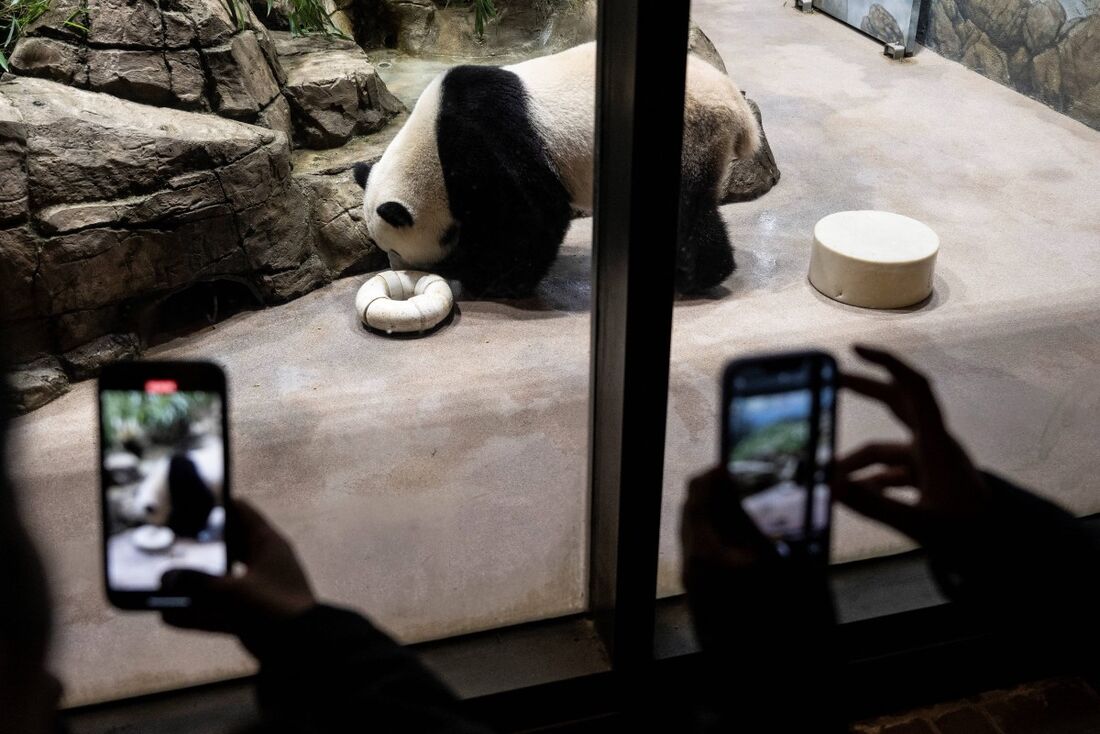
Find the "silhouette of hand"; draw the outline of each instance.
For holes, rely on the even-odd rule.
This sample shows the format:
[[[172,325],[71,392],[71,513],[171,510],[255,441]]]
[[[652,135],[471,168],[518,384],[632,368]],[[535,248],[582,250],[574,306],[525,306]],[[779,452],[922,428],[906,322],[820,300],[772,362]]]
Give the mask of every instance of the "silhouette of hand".
[[[240,541],[239,558],[247,568],[243,574],[217,577],[193,571],[168,571],[162,580],[162,590],[166,593],[188,596],[193,600],[189,607],[163,610],[162,617],[167,624],[177,627],[229,633],[245,638],[277,622],[295,617],[311,609],[317,604],[305,572],[286,538],[249,504],[243,501],[234,501],[231,518],[236,521],[231,530],[231,540]]]
[[[862,514],[891,526],[925,546],[945,530],[970,522],[980,516],[989,503],[990,490],[958,441],[949,433],[932,389],[926,377],[890,353],[858,344],[854,349],[860,357],[885,369],[891,376],[890,382],[844,373],[840,385],[886,405],[911,432],[910,442],[877,442],[867,444],[835,463],[833,488],[835,498]],[[906,503],[888,496],[887,489],[913,486],[920,494],[915,504]]]
[[[683,555],[682,582],[690,594],[703,577],[715,572],[735,572],[755,567],[765,560],[771,560],[777,557],[773,547],[743,511],[727,473],[722,467],[716,467],[691,479],[681,519],[680,534]]]

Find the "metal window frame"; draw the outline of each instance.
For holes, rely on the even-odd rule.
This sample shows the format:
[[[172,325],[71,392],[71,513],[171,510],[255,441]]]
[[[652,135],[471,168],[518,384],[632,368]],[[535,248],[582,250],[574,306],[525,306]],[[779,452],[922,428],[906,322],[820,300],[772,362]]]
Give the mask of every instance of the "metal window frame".
[[[589,441],[590,531],[589,608],[614,670],[638,669],[652,659],[652,652],[674,287],[674,269],[679,215],[680,169],[690,5],[686,0],[660,3],[608,0],[600,3],[597,22],[596,161],[593,248],[593,294]]]

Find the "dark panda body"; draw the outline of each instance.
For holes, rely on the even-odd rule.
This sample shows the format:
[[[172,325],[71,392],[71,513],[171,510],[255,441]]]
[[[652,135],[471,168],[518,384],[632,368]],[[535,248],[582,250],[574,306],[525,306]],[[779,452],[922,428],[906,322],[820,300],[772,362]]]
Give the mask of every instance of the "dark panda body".
[[[438,151],[452,216],[460,224],[459,245],[434,267],[441,275],[458,279],[472,293],[508,297],[529,296],[553,263],[572,217],[571,197],[555,169],[543,139],[532,124],[526,90],[516,74],[500,68],[461,65],[444,76],[437,128]]]
[[[371,237],[389,254],[392,267],[415,267],[459,280],[472,295],[522,297],[530,295],[555,260],[575,209],[592,209],[595,45],[587,45],[511,67],[458,66],[444,73],[425,90],[408,121],[376,166],[356,165],[356,180],[365,188],[364,205]],[[681,227],[675,284],[680,292],[704,291],[725,279],[734,269],[732,247],[716,206],[732,159],[753,150],[759,138],[755,120],[739,92],[724,75],[695,58],[689,67],[682,183]]]

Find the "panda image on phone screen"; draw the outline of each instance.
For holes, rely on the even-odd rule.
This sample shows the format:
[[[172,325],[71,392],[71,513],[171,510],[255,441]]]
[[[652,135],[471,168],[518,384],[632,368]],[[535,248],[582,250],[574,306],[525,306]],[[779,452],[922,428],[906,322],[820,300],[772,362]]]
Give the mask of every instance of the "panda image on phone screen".
[[[224,525],[225,446],[222,433],[224,408],[219,393],[177,390],[169,380],[149,380],[145,390],[105,390],[100,393],[102,454],[106,516],[107,574],[109,588],[119,591],[155,591],[160,588],[162,574],[171,569],[190,569],[221,576],[227,572],[227,554],[223,535]]]

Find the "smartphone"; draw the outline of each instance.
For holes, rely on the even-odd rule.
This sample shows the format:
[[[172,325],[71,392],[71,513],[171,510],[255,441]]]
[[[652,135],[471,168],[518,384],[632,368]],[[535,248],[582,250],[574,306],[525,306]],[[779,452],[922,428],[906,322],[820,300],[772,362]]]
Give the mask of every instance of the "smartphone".
[[[98,379],[98,401],[103,553],[107,597],[112,605],[125,609],[152,609],[189,606],[190,598],[161,593],[161,578],[168,570],[189,569],[215,575],[227,574],[230,568],[226,516],[230,485],[226,382],[224,372],[214,364],[203,362],[135,361],[108,365]]]
[[[741,359],[731,362],[724,370],[721,462],[726,468],[743,509],[765,536],[773,541],[781,556],[802,555],[827,560],[831,519],[830,478],[835,445],[837,377],[837,362],[826,352],[811,351]]]

